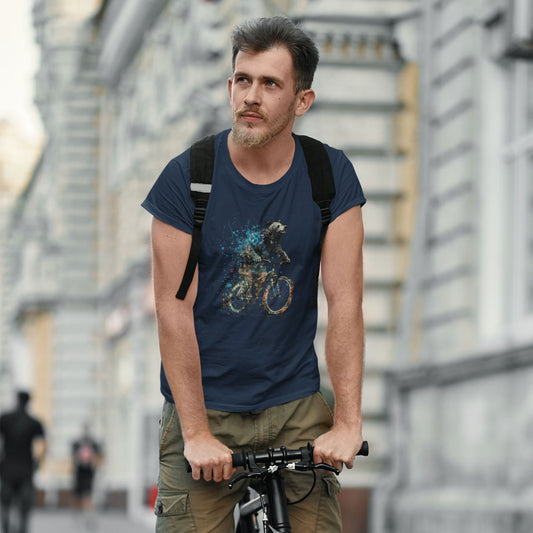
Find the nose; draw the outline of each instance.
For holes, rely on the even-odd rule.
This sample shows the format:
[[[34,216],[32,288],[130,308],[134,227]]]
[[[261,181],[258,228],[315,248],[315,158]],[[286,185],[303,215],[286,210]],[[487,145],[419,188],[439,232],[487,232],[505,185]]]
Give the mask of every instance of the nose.
[[[260,105],[261,98],[260,95],[260,88],[258,83],[252,83],[249,88],[245,96],[244,101],[247,106]]]

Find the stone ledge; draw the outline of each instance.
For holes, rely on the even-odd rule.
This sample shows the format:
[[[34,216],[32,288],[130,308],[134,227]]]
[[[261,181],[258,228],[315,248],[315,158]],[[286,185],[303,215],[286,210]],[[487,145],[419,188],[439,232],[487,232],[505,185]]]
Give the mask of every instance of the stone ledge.
[[[450,362],[418,365],[412,368],[392,370],[388,374],[388,380],[401,391],[420,388],[448,385],[487,376],[500,374],[533,366],[533,346],[530,345],[498,353],[476,354],[467,355],[462,359]]]
[[[531,494],[527,489],[521,495],[517,493],[511,493],[503,488],[484,488],[461,486],[451,486],[443,488],[425,487],[417,489],[408,490],[401,496],[394,499],[394,506],[400,514],[419,511],[428,512],[454,512],[474,514],[481,513],[512,513],[521,512],[533,515],[531,507]]]

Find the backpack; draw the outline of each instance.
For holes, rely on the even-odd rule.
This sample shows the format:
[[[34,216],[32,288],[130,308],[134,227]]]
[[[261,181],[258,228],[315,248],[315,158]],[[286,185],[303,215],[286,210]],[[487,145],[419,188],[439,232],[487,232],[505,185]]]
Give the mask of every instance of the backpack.
[[[191,246],[185,271],[176,298],[184,300],[194,275],[200,251],[202,226],[204,221],[210,193],[214,168],[215,152],[215,134],[199,140],[190,147],[190,189],[195,208],[193,218],[193,229]],[[307,136],[297,135],[303,149],[311,183],[313,200],[318,205],[321,214],[322,226],[319,245],[321,249],[328,226],[331,219],[330,204],[335,195],[335,186],[332,168],[327,152],[322,142]],[[313,299],[313,306],[316,306],[318,289],[319,267],[316,273],[315,285]]]

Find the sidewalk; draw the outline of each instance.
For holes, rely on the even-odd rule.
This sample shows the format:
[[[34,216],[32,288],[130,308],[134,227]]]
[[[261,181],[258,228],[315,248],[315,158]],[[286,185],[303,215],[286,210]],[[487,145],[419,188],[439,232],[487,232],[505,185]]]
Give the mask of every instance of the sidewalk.
[[[143,517],[136,521],[129,520],[125,513],[115,511],[95,512],[94,516],[88,519],[76,514],[71,510],[61,510],[35,509],[31,516],[30,523],[29,533],[82,533],[86,532],[103,533],[153,533],[155,530],[155,516],[152,525],[150,516]]]

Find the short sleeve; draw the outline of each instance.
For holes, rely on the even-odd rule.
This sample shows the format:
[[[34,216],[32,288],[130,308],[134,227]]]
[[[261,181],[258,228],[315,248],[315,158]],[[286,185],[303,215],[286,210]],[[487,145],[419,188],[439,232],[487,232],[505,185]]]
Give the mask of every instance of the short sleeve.
[[[193,229],[194,204],[190,195],[190,180],[189,173],[190,159],[188,151],[177,158],[172,159],[163,170],[143,202],[141,206],[158,219],[184,232],[191,234]]]
[[[339,216],[353,207],[359,205],[362,207],[366,201],[361,185],[355,170],[351,162],[342,151],[333,149],[327,145],[326,147],[329,153],[334,175],[336,192],[335,197],[330,206],[332,221]]]
[[[42,424],[38,421],[36,421],[35,435],[39,437],[45,438],[45,432]]]

